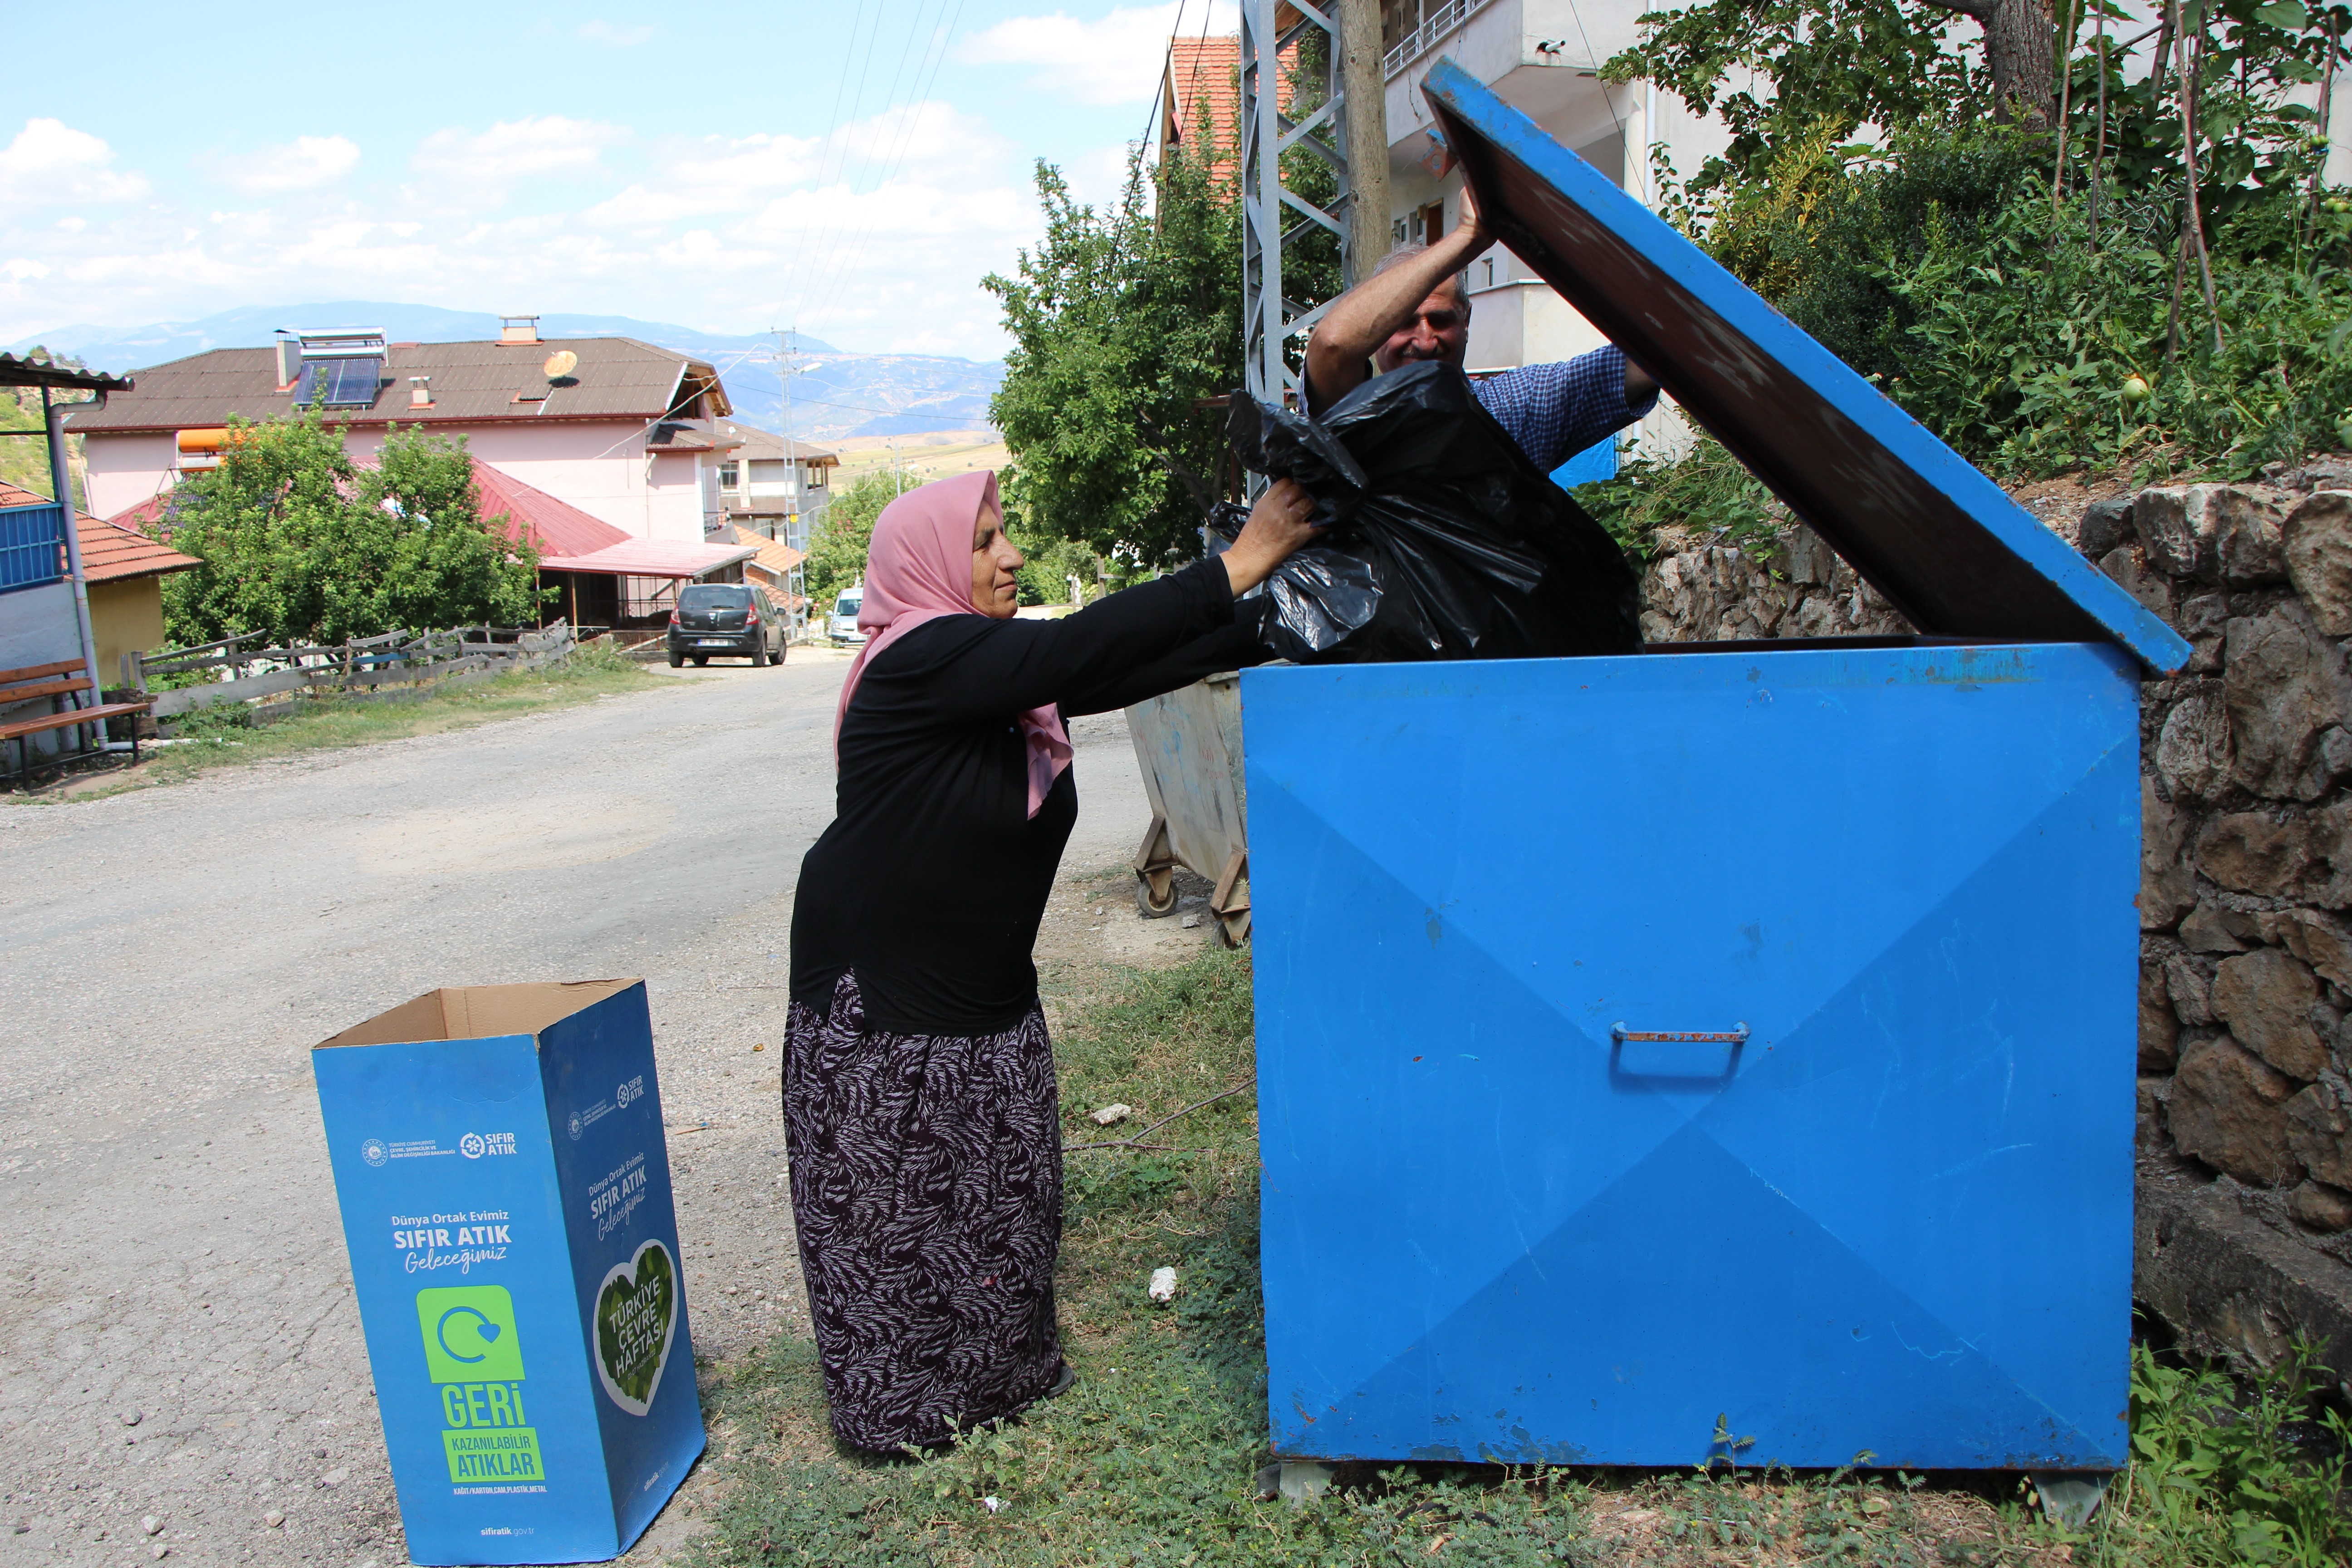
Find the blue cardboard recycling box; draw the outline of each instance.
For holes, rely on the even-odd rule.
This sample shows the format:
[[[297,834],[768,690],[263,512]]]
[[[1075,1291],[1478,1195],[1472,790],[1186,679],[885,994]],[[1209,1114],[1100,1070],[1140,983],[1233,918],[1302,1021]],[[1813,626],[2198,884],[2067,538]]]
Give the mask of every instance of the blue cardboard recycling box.
[[[320,1043],[311,1057],[361,1313],[411,1560],[423,1564],[525,1564],[610,1559],[627,1548],[658,1512],[706,1444],[695,1382],[645,985],[637,980],[444,988]]]

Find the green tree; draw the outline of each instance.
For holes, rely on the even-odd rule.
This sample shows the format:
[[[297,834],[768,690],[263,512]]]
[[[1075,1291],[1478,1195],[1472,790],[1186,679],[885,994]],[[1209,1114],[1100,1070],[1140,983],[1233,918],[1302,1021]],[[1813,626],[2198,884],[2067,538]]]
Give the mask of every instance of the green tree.
[[[1202,514],[1221,497],[1224,414],[1207,400],[1240,385],[1240,219],[1231,184],[1213,174],[1214,151],[1199,136],[1155,174],[1134,149],[1120,200],[1102,212],[1074,201],[1059,171],[1041,162],[1035,174],[1047,231],[1036,248],[1022,251],[1014,278],[992,275],[982,285],[998,296],[1014,345],[991,413],[1016,462],[1005,481],[1007,511],[1021,523],[1024,547],[1052,540],[1073,540],[1130,572],[1148,572],[1197,556]]]
[[[503,519],[482,520],[464,441],[393,427],[373,468],[361,468],[345,453],[341,431],[314,408],[298,416],[256,423],[234,419],[219,467],[192,477],[174,492],[168,530],[173,546],[202,561],[202,567],[164,578],[163,594],[170,635],[186,644],[247,632],[265,632],[275,641],[335,642],[395,629],[421,629],[481,621],[512,625],[533,617],[539,598],[536,549],[507,537]]]
[[[874,526],[881,511],[902,489],[890,473],[879,470],[862,476],[848,488],[836,493],[827,507],[823,521],[813,531],[803,575],[813,616],[828,614],[835,595],[862,579]]]
[[[2280,0],[2199,0],[2181,8],[2193,50],[2172,49],[2168,29],[2120,49],[2121,12],[2105,0],[2061,0],[2051,79],[2064,86],[2047,114],[1998,124],[1996,84],[1942,37],[1951,0],[1710,0],[1643,16],[1644,40],[1606,66],[1613,80],[1646,77],[1730,125],[1731,147],[1679,186],[1662,167],[1668,215],[1735,273],[1968,456],[2011,476],[2116,461],[2237,472],[2352,438],[2352,377],[2340,360],[2352,313],[2352,211],[2317,179],[2325,150],[2301,96],[2345,62],[2352,7]],[[1732,495],[1712,467],[1702,483],[1637,467],[1607,500],[1637,518],[1671,495]],[[2196,226],[2191,226],[2184,100],[2195,125]],[[1895,129],[1874,144],[1849,141],[1865,122]],[[1749,487],[1732,509],[1748,516],[1759,497]]]
[[[1015,543],[1024,552],[1024,564],[1018,574],[1022,605],[1065,605],[1070,604],[1069,579],[1074,574],[1080,580],[1082,596],[1089,601],[1101,591],[1097,581],[1103,563],[1087,546],[1076,541],[1023,540],[1016,533]]]

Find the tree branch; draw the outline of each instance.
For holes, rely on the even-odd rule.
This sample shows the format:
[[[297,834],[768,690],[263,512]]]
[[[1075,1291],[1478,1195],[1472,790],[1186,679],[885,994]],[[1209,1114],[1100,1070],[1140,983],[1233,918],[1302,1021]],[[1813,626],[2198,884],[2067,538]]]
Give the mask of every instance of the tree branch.
[[[1124,1148],[1159,1148],[1163,1146],[1143,1144],[1140,1141],[1160,1127],[1192,1112],[1231,1097],[1252,1090],[1255,1085],[1244,1085],[1224,1091],[1185,1108],[1142,1129],[1129,1139],[1106,1142],[1066,1146],[1065,1152]]]

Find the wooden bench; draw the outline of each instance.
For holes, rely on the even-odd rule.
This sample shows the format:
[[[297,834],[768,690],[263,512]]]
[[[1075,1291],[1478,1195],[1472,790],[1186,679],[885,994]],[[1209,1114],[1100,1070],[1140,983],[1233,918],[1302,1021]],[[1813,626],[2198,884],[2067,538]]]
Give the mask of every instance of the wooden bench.
[[[38,666],[0,670],[0,710],[32,700],[47,700],[51,711],[47,715],[0,720],[0,742],[16,742],[16,764],[12,776],[26,777],[30,770],[29,736],[44,731],[85,727],[90,731],[89,750],[103,740],[105,721],[112,717],[142,713],[152,706],[152,698],[113,703],[99,702],[90,679],[72,674],[83,668],[82,661],[76,659]],[[132,759],[137,760],[137,737],[133,727]]]

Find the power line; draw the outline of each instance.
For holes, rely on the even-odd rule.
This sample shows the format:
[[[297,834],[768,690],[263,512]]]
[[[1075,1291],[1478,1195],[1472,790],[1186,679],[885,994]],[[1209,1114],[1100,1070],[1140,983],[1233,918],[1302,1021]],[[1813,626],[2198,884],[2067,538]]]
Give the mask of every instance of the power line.
[[[926,78],[923,66],[919,63],[913,90],[897,131],[897,139],[877,191],[895,180],[905,163],[946,54],[961,19],[964,0],[955,0],[956,10],[942,27],[936,24]],[[847,263],[862,251],[875,226],[875,219],[868,218],[820,308],[820,318],[830,311],[850,276]],[[941,13],[945,12],[948,0],[941,0]]]
[[[1141,140],[1148,148],[1160,121],[1160,107],[1172,83],[1172,49],[1182,30],[1183,18],[1188,0],[1179,0],[1179,8],[1171,26],[1166,60],[1159,80],[1155,82],[1150,110]],[[1169,109],[1172,116],[1174,107],[1171,103]]]
[[[836,94],[824,133],[817,147],[816,186],[823,189],[826,161],[831,157],[841,120],[842,103],[849,76],[848,60],[855,54],[857,30],[865,16],[865,0],[858,0],[842,68],[836,75]],[[791,268],[784,279],[785,294],[777,302],[777,311],[781,315],[786,300],[790,299],[807,253],[803,250],[795,252]]]
[[[868,34],[865,58],[857,72],[857,85],[850,100],[849,120],[855,121],[862,106],[864,90],[872,62],[874,48],[889,0],[877,0],[873,25]],[[822,191],[829,181],[839,176],[846,157],[840,150],[846,144],[840,140],[846,125],[837,119],[820,163],[818,189]],[[796,263],[793,279],[798,286],[793,314],[797,318],[801,313],[797,306],[805,298],[807,284],[802,280],[806,270]],[[836,157],[834,174],[828,177],[824,173],[824,157]],[[823,239],[803,253],[813,257],[824,245]],[[848,54],[856,55],[856,42],[854,24]],[[829,235],[833,226],[830,219],[823,233]],[[844,79],[848,75],[845,57]]]

